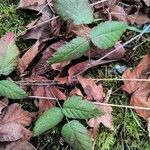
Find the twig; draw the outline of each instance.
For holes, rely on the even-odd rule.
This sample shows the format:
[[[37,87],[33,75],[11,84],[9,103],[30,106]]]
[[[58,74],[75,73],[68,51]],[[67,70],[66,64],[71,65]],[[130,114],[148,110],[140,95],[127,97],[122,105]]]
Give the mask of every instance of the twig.
[[[97,102],[91,102],[96,105],[108,106],[122,108],[129,108],[133,109],[146,110],[150,111],[150,108],[144,107],[131,106],[123,105],[110,104]],[[31,98],[36,99],[34,98],[41,99],[54,100],[58,99],[56,98],[47,97],[33,96],[29,96],[29,98]]]
[[[34,96],[28,96],[29,98],[34,99],[41,99],[52,100],[56,100],[56,98],[46,97]]]
[[[109,106],[123,108],[129,108],[133,109],[146,110],[150,111],[150,108],[144,107],[133,106],[121,105],[112,104],[102,103],[96,102],[92,102],[93,104],[105,106]]]

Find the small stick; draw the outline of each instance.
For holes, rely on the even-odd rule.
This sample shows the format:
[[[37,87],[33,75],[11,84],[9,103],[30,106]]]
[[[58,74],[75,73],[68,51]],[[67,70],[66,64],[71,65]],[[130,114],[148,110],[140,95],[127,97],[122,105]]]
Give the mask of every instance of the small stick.
[[[133,106],[121,105],[111,104],[96,102],[91,102],[96,105],[109,106],[121,108],[129,108],[133,109],[146,110],[150,111],[150,108],[144,107]],[[46,97],[34,96],[29,96],[29,98],[36,99],[34,98],[41,99],[53,100],[57,100],[57,98]]]

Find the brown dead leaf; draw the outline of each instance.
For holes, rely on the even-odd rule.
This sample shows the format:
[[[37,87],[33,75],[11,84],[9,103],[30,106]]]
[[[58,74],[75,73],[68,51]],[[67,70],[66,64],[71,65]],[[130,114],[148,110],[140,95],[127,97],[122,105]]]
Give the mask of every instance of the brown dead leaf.
[[[23,54],[22,58],[20,58],[18,65],[17,70],[19,74],[23,74],[28,67],[31,63],[33,60],[37,55],[40,51],[44,45],[42,44],[41,46],[41,42],[37,41],[32,47],[28,49],[24,55]]]
[[[50,23],[45,21],[52,19],[50,18],[52,18],[52,12],[50,8],[47,4],[47,1],[45,0],[22,0],[19,2],[18,9],[28,9],[36,11],[38,11],[39,14],[41,14],[40,18],[33,23],[36,23],[32,27],[30,23],[30,28],[27,29],[23,36],[24,39],[39,39],[37,40],[42,39],[40,40],[46,39],[50,37],[51,30],[50,27]]]
[[[51,66],[53,70],[57,70],[57,71],[61,72],[62,69],[70,63],[70,61],[64,61],[60,63],[52,64]]]
[[[111,114],[112,112],[112,108],[109,106],[105,106],[97,105],[97,106],[99,109],[101,111],[105,114],[100,117],[94,118],[93,118],[88,121],[88,126],[94,128],[94,129],[98,129],[98,128],[101,123],[108,128],[112,130],[113,130],[113,119]]]
[[[125,22],[126,23],[128,23],[127,15],[124,9],[121,7],[117,5],[113,5],[109,6],[109,7],[108,11],[110,16],[114,19]]]
[[[69,96],[72,96],[77,95],[83,97],[83,95],[80,89],[76,87],[72,90],[71,91],[69,94]]]
[[[142,24],[149,23],[150,21],[150,20],[147,16],[147,15],[140,12],[136,12],[135,14],[131,15],[128,16],[128,20],[129,20],[131,24],[144,25]]]
[[[19,141],[8,143],[9,142],[1,144],[0,145],[0,149],[3,150],[36,150],[36,149],[32,144],[27,141],[20,141],[19,139]]]
[[[150,72],[150,55],[148,55],[144,56],[144,57],[138,65],[133,71],[130,71],[130,69],[127,69],[124,73],[122,77],[122,79],[146,79],[148,76],[147,72]],[[132,81],[124,81],[124,85],[122,87],[123,90],[126,91],[131,94],[132,93],[136,91],[139,87],[141,83],[141,82],[134,81],[130,80]]]
[[[71,83],[72,77],[72,76],[77,74],[83,70],[87,67],[88,67],[89,61],[84,61],[82,62],[77,64],[69,68],[68,72],[69,76],[68,78],[70,83]]]
[[[82,76],[78,76],[77,78],[80,83],[82,86],[86,95],[91,99],[93,99],[97,101],[102,102],[105,96],[105,94],[103,90],[103,88],[101,84],[97,85],[95,81],[93,80],[91,79],[93,78],[86,79],[88,78],[83,78]]]
[[[138,81],[134,81],[132,80],[130,81],[124,81],[124,85],[122,86],[123,90],[124,90],[131,94],[132,93],[130,104],[130,105],[140,107],[145,107],[150,108],[150,82],[146,82],[142,81],[143,82]],[[150,79],[148,72],[150,72],[150,55],[145,55],[137,67],[131,72],[129,69],[125,71],[122,78],[125,79]],[[139,116],[143,117],[146,121],[149,117],[150,119],[150,111],[142,109],[135,109]]]
[[[134,92],[131,97],[130,105],[132,106],[143,107],[150,108],[150,82],[142,82],[140,85],[139,89]],[[139,116],[143,117],[146,121],[149,117],[150,119],[150,111],[148,110],[135,109]],[[150,77],[148,78],[149,80],[150,78]]]
[[[36,85],[38,86],[31,86],[32,92],[32,94],[33,96],[44,97],[52,98],[53,99],[45,99],[39,98],[38,103],[37,101],[35,102],[37,107],[39,108],[39,112],[42,112],[46,110],[55,106],[56,105],[56,101],[53,98],[58,98],[60,100],[65,100],[66,98],[65,94],[64,94],[60,91],[58,87],[54,86],[40,85]],[[40,81],[42,81],[44,85],[44,80],[46,84],[46,81],[48,81],[45,77],[37,76],[32,75],[30,78],[33,80]]]
[[[116,48],[114,49],[118,48],[119,49],[107,57],[108,59],[113,60],[117,60],[122,59],[126,52],[125,48],[124,48],[120,42],[117,42],[114,47]],[[111,51],[113,50],[108,51],[110,50],[107,51],[106,49],[105,55]],[[103,54],[104,56],[104,53]]]
[[[15,141],[21,139],[25,139],[29,140],[31,138],[32,134],[29,130],[24,127],[29,126],[32,120],[31,118],[31,114],[28,112],[23,110],[20,105],[16,103],[17,104],[13,104],[5,108],[0,116],[0,142],[8,142]]]
[[[75,35],[83,37],[88,38],[88,36],[91,30],[91,28],[87,26],[81,25],[73,25],[72,23],[68,25],[68,29],[69,28],[67,32],[69,32],[66,34],[69,34],[74,33]]]

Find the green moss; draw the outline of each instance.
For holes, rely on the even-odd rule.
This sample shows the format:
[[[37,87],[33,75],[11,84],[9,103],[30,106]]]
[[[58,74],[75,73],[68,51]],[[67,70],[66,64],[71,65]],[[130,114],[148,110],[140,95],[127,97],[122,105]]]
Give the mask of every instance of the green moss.
[[[0,23],[1,21],[0,26],[0,36],[4,35],[7,32],[13,32],[17,34],[15,35],[17,35],[22,32],[25,28],[24,27],[24,20],[22,16],[18,13],[16,11],[16,5],[12,4],[9,4],[9,5],[6,3],[0,3]]]

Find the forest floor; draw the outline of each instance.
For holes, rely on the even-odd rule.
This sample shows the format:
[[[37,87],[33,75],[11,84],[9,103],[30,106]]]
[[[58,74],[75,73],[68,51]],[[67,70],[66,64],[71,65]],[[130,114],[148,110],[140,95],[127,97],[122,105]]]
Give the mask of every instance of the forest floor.
[[[132,150],[150,150],[150,144],[148,134],[146,127],[146,122],[135,113],[132,109],[113,107],[113,116],[114,130],[110,130],[103,126],[100,127],[98,132],[95,146],[95,150],[125,150],[123,149]],[[121,74],[118,69],[126,67],[134,68],[138,64],[141,59],[143,55],[150,53],[150,42],[146,42],[140,46],[139,43],[132,42],[127,49],[127,53],[125,57],[121,61],[97,67],[86,72],[85,76],[90,77],[98,78],[102,77],[107,78],[121,78]],[[25,26],[29,23],[32,16],[28,15],[24,12],[16,11],[16,7],[19,0],[3,0],[5,1],[0,0],[0,16],[0,38],[7,32],[13,31],[18,37],[21,32],[25,30]],[[50,149],[55,150],[64,150],[68,148],[63,143],[59,133],[59,127],[58,127],[51,130],[47,133],[33,139],[32,144],[39,150],[46,150]],[[120,90],[121,84],[123,84],[119,81],[102,81],[105,91],[112,89],[112,94],[109,99],[109,103],[117,104],[122,105],[129,105],[129,101],[130,97],[127,93]],[[31,111],[35,110],[33,103],[29,100],[24,101],[20,101],[24,109]],[[17,39],[17,44],[21,52],[29,45],[25,40],[24,42],[19,36]],[[129,39],[135,33],[131,31],[127,31],[125,39]],[[131,55],[130,62],[128,58]],[[136,48],[133,53],[133,49]]]

